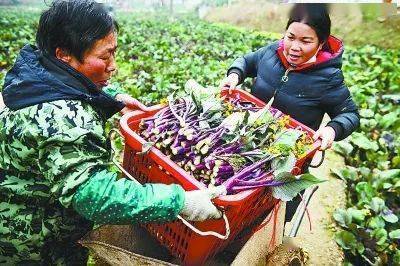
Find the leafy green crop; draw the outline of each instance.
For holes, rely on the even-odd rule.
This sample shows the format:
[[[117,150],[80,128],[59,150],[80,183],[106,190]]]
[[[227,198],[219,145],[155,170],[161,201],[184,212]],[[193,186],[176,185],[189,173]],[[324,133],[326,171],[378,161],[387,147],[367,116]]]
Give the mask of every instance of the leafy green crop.
[[[334,218],[344,230],[336,234],[336,241],[345,250],[349,260],[356,264],[400,264],[399,236],[400,194],[400,112],[399,104],[400,100],[400,51],[384,50],[371,46],[364,47],[348,49],[345,55],[343,68],[347,84],[351,88],[353,96],[360,108],[361,124],[360,129],[345,141],[335,144],[335,150],[344,156],[348,165],[344,170],[333,169],[334,174],[346,181],[348,189],[348,208],[344,210],[340,209],[335,212]]]
[[[120,82],[130,93],[141,98],[146,103],[156,102],[165,97],[178,88],[182,88],[187,80],[194,78],[201,84],[218,85],[219,80],[223,78],[230,63],[238,56],[255,49],[273,40],[269,35],[241,31],[223,26],[218,26],[188,18],[177,21],[164,18],[155,20],[144,19],[123,15],[120,20],[122,25],[119,40],[118,64],[119,69],[116,81]]]

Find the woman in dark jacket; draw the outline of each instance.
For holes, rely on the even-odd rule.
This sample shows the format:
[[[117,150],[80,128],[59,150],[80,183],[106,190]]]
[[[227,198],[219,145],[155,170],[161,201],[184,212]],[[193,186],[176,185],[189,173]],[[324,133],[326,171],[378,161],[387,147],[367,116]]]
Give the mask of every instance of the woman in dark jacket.
[[[334,141],[342,140],[351,134],[359,125],[359,114],[344,80],[341,68],[342,64],[343,45],[340,40],[330,35],[331,20],[325,6],[314,4],[297,4],[291,10],[284,37],[280,40],[236,59],[227,72],[227,77],[221,82],[221,87],[234,88],[248,77],[254,77],[255,81],[251,93],[267,103],[273,96],[274,98],[272,106],[287,114],[316,131],[314,139],[321,138],[322,142],[320,150],[324,150],[330,147]],[[288,204],[288,211],[286,219],[290,220],[295,210],[290,205],[297,207],[298,202]],[[331,119],[326,126],[319,128],[325,113],[329,115]]]
[[[329,148],[334,140],[342,140],[351,134],[359,125],[359,117],[356,106],[345,83],[341,69],[342,63],[343,45],[340,40],[330,35],[330,28],[331,24],[328,12],[323,6],[310,4],[297,4],[291,11],[284,38],[235,60],[228,71],[227,78],[223,80],[222,86],[233,88],[244,81],[248,77],[256,78],[251,92],[257,97],[267,102],[275,95],[274,101],[272,106],[289,115],[304,124],[317,131],[314,137],[322,139],[321,150]],[[329,115],[331,120],[326,126],[318,130],[325,113]]]

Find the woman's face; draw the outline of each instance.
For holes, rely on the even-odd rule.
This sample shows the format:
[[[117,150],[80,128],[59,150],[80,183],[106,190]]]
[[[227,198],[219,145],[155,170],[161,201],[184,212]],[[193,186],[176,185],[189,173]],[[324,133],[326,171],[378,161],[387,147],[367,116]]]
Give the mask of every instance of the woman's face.
[[[289,26],[285,34],[284,39],[284,52],[288,61],[290,64],[299,65],[306,62],[314,56],[317,52],[320,47],[319,41],[315,31],[311,27],[306,24],[301,23],[297,22],[292,22]]]
[[[112,32],[106,36],[102,39],[96,41],[93,46],[89,50],[84,53],[83,58],[81,62],[73,56],[69,57],[71,58],[67,63],[79,72],[83,74],[88,78],[100,88],[108,85],[109,80],[116,69],[115,54],[117,46],[116,33]]]

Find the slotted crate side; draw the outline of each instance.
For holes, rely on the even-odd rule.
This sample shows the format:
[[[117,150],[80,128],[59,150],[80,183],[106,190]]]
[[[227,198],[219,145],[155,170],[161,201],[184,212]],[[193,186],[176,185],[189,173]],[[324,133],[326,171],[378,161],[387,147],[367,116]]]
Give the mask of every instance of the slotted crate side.
[[[170,223],[156,224],[148,224],[144,225],[151,234],[155,237],[165,246],[169,249],[172,254],[178,258],[185,264],[190,264],[197,265],[202,264],[208,259],[223,249],[246,226],[250,224],[253,220],[248,216],[256,218],[273,206],[272,198],[267,195],[271,193],[265,189],[260,189],[257,193],[247,199],[247,204],[233,207],[227,206],[225,212],[230,222],[231,234],[228,240],[221,240],[211,236],[206,237],[198,235],[186,227],[182,222],[178,221]],[[154,163],[149,157],[141,155],[126,145],[124,155],[124,168],[142,183],[166,183],[164,184],[179,183],[175,179],[162,168]],[[223,220],[210,220],[210,221],[194,223],[196,227],[203,231],[208,231],[210,230],[219,232],[221,228],[225,228]],[[221,234],[226,233],[222,231]]]

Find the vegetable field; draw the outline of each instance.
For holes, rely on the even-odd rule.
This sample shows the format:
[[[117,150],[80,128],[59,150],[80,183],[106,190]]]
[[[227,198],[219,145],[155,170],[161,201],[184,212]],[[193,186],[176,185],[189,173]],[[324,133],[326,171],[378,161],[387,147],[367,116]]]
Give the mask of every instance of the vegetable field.
[[[346,81],[360,109],[361,121],[361,128],[346,140],[336,144],[333,149],[345,157],[347,167],[343,169],[331,169],[336,176],[346,181],[347,187],[347,209],[336,210],[334,217],[338,225],[335,239],[345,252],[347,262],[355,265],[384,264],[400,265],[400,112],[400,51],[379,49],[373,46],[346,47],[343,68]],[[113,81],[118,84],[129,93],[148,104],[156,103],[170,95],[172,91],[183,89],[186,80],[193,79],[206,86],[217,86],[228,67],[236,57],[262,46],[280,37],[279,35],[247,31],[224,25],[209,24],[192,17],[172,18],[155,18],[148,16],[133,14],[117,14],[120,25],[118,44],[117,61],[119,69]],[[27,43],[33,44],[39,13],[35,11],[23,11],[12,9],[0,9],[0,79],[2,84],[6,72],[12,65],[21,47]]]

